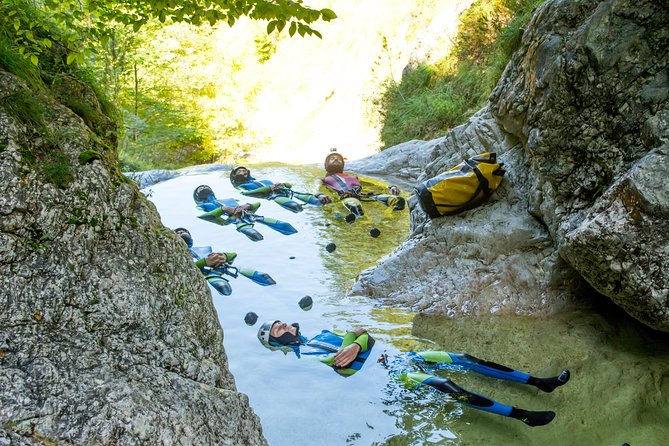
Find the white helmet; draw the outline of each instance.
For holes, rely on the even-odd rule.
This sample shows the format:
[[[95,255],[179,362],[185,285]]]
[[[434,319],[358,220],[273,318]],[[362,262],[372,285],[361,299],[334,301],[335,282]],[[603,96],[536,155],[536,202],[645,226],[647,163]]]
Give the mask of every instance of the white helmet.
[[[274,347],[270,343],[270,331],[272,327],[277,321],[275,320],[270,320],[263,323],[260,327],[258,331],[257,336],[259,340],[265,347],[269,348]]]

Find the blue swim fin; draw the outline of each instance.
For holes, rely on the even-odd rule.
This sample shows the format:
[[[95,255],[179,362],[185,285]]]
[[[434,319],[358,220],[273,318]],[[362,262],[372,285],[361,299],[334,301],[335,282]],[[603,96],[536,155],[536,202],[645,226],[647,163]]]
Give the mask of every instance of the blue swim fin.
[[[294,234],[298,232],[291,224],[277,219],[256,215],[254,215],[254,219],[256,222],[264,224],[269,227],[284,235],[289,235]]]
[[[284,208],[292,212],[297,213],[302,212],[303,208],[300,204],[290,198],[282,196],[277,196],[271,199]]]
[[[244,276],[248,278],[254,282],[262,286],[268,286],[276,284],[274,280],[269,274],[254,270],[246,268],[238,268],[238,272]]]
[[[228,281],[224,278],[216,271],[212,271],[206,275],[206,279],[210,285],[216,289],[220,294],[227,296],[232,293],[232,288]]]

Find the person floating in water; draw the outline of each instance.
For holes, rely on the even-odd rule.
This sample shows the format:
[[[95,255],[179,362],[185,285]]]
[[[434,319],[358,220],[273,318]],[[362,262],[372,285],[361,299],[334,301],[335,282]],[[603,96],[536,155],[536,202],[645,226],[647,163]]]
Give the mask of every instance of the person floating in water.
[[[330,198],[324,193],[312,194],[293,191],[291,183],[274,183],[269,180],[257,180],[252,177],[249,169],[243,166],[240,166],[233,169],[230,174],[230,180],[232,184],[236,189],[240,190],[243,195],[262,198],[273,201],[286,209],[296,213],[302,211],[304,203],[316,206],[321,206],[332,202]],[[301,204],[294,200],[299,200]]]
[[[515,418],[530,426],[541,426],[550,423],[555,417],[554,411],[531,411],[502,404],[483,396],[471,392],[459,386],[451,380],[425,372],[433,372],[440,369],[460,369],[471,370],[489,377],[531,385],[545,392],[550,392],[570,381],[570,372],[565,369],[557,376],[549,378],[538,378],[489,361],[485,361],[464,353],[453,353],[442,351],[427,351],[423,352],[410,352],[389,362],[387,355],[382,354],[379,361],[410,386],[429,386],[452,397],[459,402],[473,408],[507,417]],[[371,351],[374,341],[365,329],[349,331],[342,335],[325,330],[310,340],[301,335],[298,323],[289,325],[279,320],[265,322],[258,331],[258,338],[264,347],[276,350],[292,349],[298,354],[311,354],[323,356],[321,361],[331,366],[338,372],[349,370],[348,376],[361,368]],[[420,371],[407,371],[411,369]]]
[[[321,361],[331,367],[339,374],[346,377],[350,376],[360,370],[367,359],[375,342],[365,329],[359,329],[345,332],[324,330],[313,338],[309,339],[301,335],[298,323],[288,324],[279,320],[264,322],[259,328],[257,336],[262,345],[271,350],[280,350],[286,352],[293,351],[298,357],[302,355],[319,356]]]
[[[344,157],[340,154],[336,152],[336,149],[332,149],[325,159],[324,165],[327,175],[321,179],[322,183],[328,188],[336,192],[349,213],[346,217],[346,221],[351,223],[364,214],[361,201],[376,201],[382,203],[396,211],[403,210],[406,202],[405,199],[399,196],[401,190],[396,186],[388,186],[389,194],[378,194],[371,192],[364,192],[360,181],[358,177],[350,174],[344,173]]]
[[[222,199],[217,199],[212,189],[207,185],[201,185],[196,188],[193,193],[193,198],[199,210],[205,211],[205,213],[197,217],[219,225],[227,226],[231,224],[235,225],[237,231],[242,233],[253,241],[260,241],[264,238],[254,227],[255,222],[260,223],[265,225],[284,235],[290,235],[298,232],[291,224],[272,218],[259,215],[256,212],[261,203],[248,203],[240,205],[238,201],[232,198]]]
[[[204,247],[194,247],[192,235],[186,228],[180,227],[173,230],[187,245],[196,265],[205,277],[208,283],[222,295],[229,296],[233,291],[228,279],[223,276],[225,275],[235,278],[240,274],[250,279],[260,285],[266,286],[276,284],[274,280],[269,274],[246,268],[238,268],[231,265],[237,256],[236,252],[213,252],[212,248],[208,246]]]

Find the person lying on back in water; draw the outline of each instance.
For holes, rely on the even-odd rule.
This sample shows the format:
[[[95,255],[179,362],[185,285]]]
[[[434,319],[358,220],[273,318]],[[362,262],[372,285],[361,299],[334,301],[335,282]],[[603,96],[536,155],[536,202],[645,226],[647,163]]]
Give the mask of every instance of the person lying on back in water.
[[[423,352],[410,352],[390,362],[384,353],[379,360],[395,374],[401,377],[402,381],[412,386],[430,386],[450,396],[459,402],[473,408],[507,417],[515,418],[530,426],[539,426],[548,424],[555,418],[554,411],[531,411],[501,404],[493,400],[466,390],[449,379],[426,373],[442,369],[460,369],[471,370],[486,376],[531,385],[545,392],[550,392],[570,381],[570,371],[565,369],[557,376],[549,378],[539,378],[492,362],[481,360],[465,353],[453,353],[441,351],[427,351]],[[264,322],[258,331],[258,338],[263,346],[272,350],[286,351],[292,349],[298,356],[302,354],[317,355],[322,357],[321,361],[331,366],[342,375],[349,376],[361,369],[375,342],[364,328],[339,334],[325,330],[310,340],[301,335],[298,323],[289,324],[278,320]],[[422,371],[416,372],[407,369],[418,369]]]
[[[400,192],[399,188],[393,185],[388,187],[390,194],[379,194],[364,191],[361,182],[357,176],[349,174],[343,172],[344,168],[344,157],[333,149],[326,157],[324,165],[327,175],[321,179],[322,183],[329,189],[335,191],[349,212],[345,220],[350,223],[364,214],[360,201],[376,201],[382,203],[396,211],[403,210],[406,202],[405,199],[399,196]]]
[[[327,195],[322,193],[314,194],[298,192],[294,191],[291,184],[283,182],[275,183],[269,180],[257,180],[251,176],[250,170],[243,166],[238,166],[231,171],[230,176],[230,180],[232,184],[236,189],[240,190],[243,195],[264,198],[269,200],[273,200],[283,207],[294,212],[301,212],[303,204],[308,204],[316,206],[321,206],[332,202],[332,200]],[[292,199],[298,199],[303,203],[298,203]]]
[[[185,228],[179,227],[174,230],[177,235],[185,242],[197,266],[210,284],[221,294],[226,296],[231,294],[232,289],[227,279],[223,278],[220,273],[216,272],[215,269],[219,268],[223,269],[231,264],[238,254],[232,252],[213,252],[203,255],[206,251],[211,251],[210,247],[193,247],[193,239],[189,231]]]

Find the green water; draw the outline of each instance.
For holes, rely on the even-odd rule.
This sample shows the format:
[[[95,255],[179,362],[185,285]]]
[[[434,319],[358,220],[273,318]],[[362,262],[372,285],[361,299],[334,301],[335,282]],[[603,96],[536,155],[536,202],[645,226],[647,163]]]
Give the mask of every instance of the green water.
[[[260,416],[266,438],[271,445],[496,445],[508,444],[617,445],[627,440],[632,446],[665,444],[669,436],[667,400],[669,396],[669,337],[652,332],[609,306],[598,303],[592,311],[564,314],[544,320],[521,317],[501,317],[470,320],[450,320],[411,313],[403,309],[386,307],[375,301],[345,295],[358,273],[392,251],[408,234],[408,212],[392,213],[379,203],[365,203],[366,218],[350,225],[343,221],[344,210],[336,204],[325,208],[309,207],[297,215],[264,200],[258,213],[291,222],[300,232],[286,237],[257,224],[266,239],[255,244],[229,227],[220,227],[197,219],[190,193],[199,184],[210,184],[219,197],[244,198],[230,186],[226,172],[182,177],[151,187],[151,197],[168,227],[187,226],[193,234],[196,246],[211,245],[216,250],[235,250],[239,255],[235,263],[270,273],[278,285],[263,288],[243,278],[232,279],[233,294],[227,297],[211,294],[225,333],[225,347],[238,390],[248,395],[255,412]],[[534,388],[459,371],[438,372],[466,388],[504,403],[532,410],[555,410],[557,417],[549,426],[530,428],[520,422],[462,406],[430,388],[407,388],[374,359],[384,350],[392,357],[409,350],[436,349],[464,352],[541,376],[552,376],[567,366],[572,372],[572,381],[548,395]],[[313,336],[323,329],[341,329],[365,325],[378,341],[361,372],[344,379],[316,360],[264,349],[255,337],[260,322],[270,319],[300,322],[303,335]],[[255,178],[292,182],[296,190],[316,192],[322,171],[315,167],[251,166]],[[305,312],[296,304],[305,295],[313,296],[314,308]],[[246,312],[255,311],[260,319],[252,328],[243,323]],[[373,226],[382,232],[377,239],[368,234]],[[332,241],[338,248],[329,254],[324,247]]]

